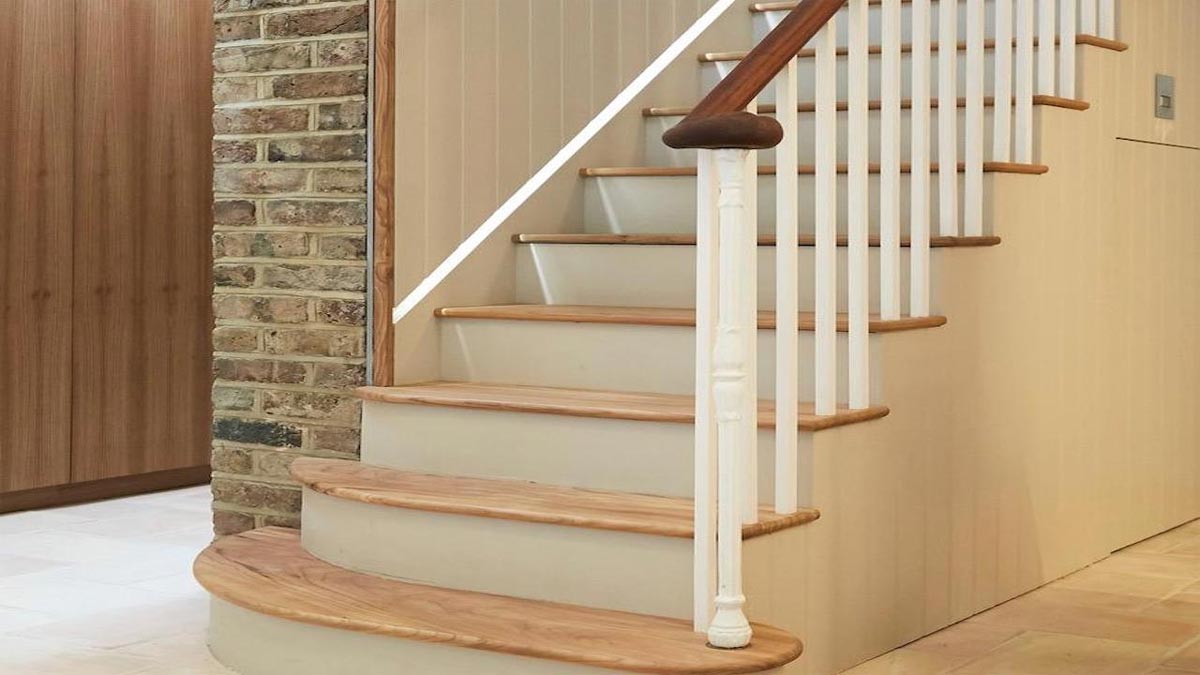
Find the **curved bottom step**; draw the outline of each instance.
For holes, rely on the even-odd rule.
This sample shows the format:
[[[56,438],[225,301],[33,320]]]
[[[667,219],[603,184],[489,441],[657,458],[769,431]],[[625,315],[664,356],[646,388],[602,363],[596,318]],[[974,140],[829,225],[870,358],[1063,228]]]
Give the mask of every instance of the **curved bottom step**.
[[[801,642],[779,629],[755,624],[755,642],[747,649],[728,651],[709,648],[685,621],[423,586],[353,572],[319,560],[302,549],[297,531],[269,528],[218,540],[196,560],[195,575],[214,596],[210,644],[217,659],[244,675],[324,675],[331,672],[353,672],[359,675],[394,675],[400,663],[403,671],[428,675],[598,675],[629,672],[689,675],[714,675],[758,672],[775,673],[800,655]]]

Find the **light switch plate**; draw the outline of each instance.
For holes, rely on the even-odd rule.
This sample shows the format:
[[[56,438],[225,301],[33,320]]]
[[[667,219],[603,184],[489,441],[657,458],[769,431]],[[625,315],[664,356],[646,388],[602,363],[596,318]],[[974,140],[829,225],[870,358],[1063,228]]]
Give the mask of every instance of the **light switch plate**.
[[[1175,93],[1175,77],[1163,74],[1157,74],[1156,78],[1155,95],[1155,116],[1158,118],[1171,120],[1175,119],[1176,100]]]

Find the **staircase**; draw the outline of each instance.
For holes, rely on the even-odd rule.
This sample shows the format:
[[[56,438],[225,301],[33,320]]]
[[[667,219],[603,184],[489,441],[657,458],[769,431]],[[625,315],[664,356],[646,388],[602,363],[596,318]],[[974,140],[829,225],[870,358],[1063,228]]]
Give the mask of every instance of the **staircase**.
[[[801,660],[801,636],[827,654],[838,639],[812,623],[813,579],[831,571],[818,498],[831,490],[821,456],[920,426],[921,411],[909,408],[890,416],[888,392],[931,385],[906,379],[903,364],[946,344],[936,335],[957,318],[937,314],[955,255],[980,260],[1001,244],[992,201],[1015,180],[1036,181],[1054,167],[1008,158],[982,162],[981,232],[939,232],[938,176],[949,173],[961,198],[969,178],[967,75],[972,72],[962,47],[955,90],[939,99],[935,71],[929,105],[937,114],[953,103],[955,171],[929,163],[931,236],[888,224],[876,206],[867,213],[867,237],[849,208],[833,208],[834,238],[804,215],[798,221],[795,289],[776,283],[781,263],[774,205],[794,193],[800,215],[820,209],[824,185],[851,202],[865,184],[871,205],[895,194],[900,214],[911,213],[915,162],[910,150],[914,106],[909,76],[886,97],[867,100],[853,87],[845,32],[836,38],[836,107],[817,109],[818,50],[802,50],[794,63],[799,89],[794,128],[795,178],[773,149],[759,152],[750,269],[757,280],[754,357],[745,378],[757,395],[756,446],[745,478],[759,512],[737,516],[737,492],[709,494],[716,475],[697,477],[697,426],[725,424],[697,405],[697,326],[713,331],[716,316],[694,310],[705,276],[697,267],[698,221],[706,216],[696,180],[703,150],[670,148],[661,139],[694,109],[671,101],[625,113],[643,116],[644,165],[578,168],[583,195],[582,221],[573,233],[514,233],[515,292],[509,304],[436,308],[440,380],[364,390],[363,462],[300,458],[290,472],[303,489],[303,532],[269,528],[218,540],[196,560],[195,575],[214,597],[210,643],[216,657],[243,675],[357,673],[580,675],[607,673],[699,674],[832,672],[844,657]],[[867,7],[871,94],[883,91],[883,12],[903,6],[901,68],[911,71],[911,4],[854,0],[835,19],[845,27],[850,13]],[[735,595],[725,583],[743,584],[753,634],[748,647],[713,649],[704,633],[719,579],[718,607]],[[697,77],[707,91],[728,76],[745,51],[697,54]],[[761,40],[794,9],[796,2],[751,4],[746,31]],[[835,398],[823,404],[814,351],[828,329]],[[830,314],[810,271],[828,263],[838,270],[835,305],[852,311]],[[881,154],[884,114],[898,108],[901,160]],[[1042,93],[1032,98],[1033,107],[1087,115],[1087,101]],[[992,7],[1012,0],[988,0],[986,92],[995,92]],[[878,636],[856,648],[855,660],[896,645],[900,636]],[[797,328],[797,360],[775,342],[779,323]],[[983,98],[985,137],[975,141],[992,148],[996,97]],[[1078,50],[1123,50],[1116,40],[1080,34]],[[773,403],[782,380],[796,382],[797,411]],[[859,358],[871,359],[864,406],[853,381]],[[834,121],[837,143],[822,149],[817,130],[822,113]],[[756,103],[759,115],[778,116],[773,87]],[[923,275],[932,311],[913,311],[914,300]],[[866,145],[856,142],[856,112],[870,119]],[[791,444],[796,472],[777,462],[777,449]],[[945,157],[934,132],[924,157]],[[717,521],[742,540],[703,530]],[[882,264],[894,256],[894,280],[881,279]],[[900,299],[899,315],[886,306],[889,291]],[[786,492],[800,507],[778,506]]]

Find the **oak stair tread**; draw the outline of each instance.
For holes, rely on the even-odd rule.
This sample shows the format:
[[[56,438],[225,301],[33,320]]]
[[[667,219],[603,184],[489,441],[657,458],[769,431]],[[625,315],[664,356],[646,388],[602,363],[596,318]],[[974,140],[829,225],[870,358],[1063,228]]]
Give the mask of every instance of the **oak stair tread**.
[[[1040,106],[1056,107],[1080,111],[1090,109],[1090,103],[1086,101],[1048,95],[1033,95],[1033,105]],[[690,106],[661,106],[643,108],[643,117],[673,117],[689,115],[692,109]],[[798,104],[797,113],[814,113],[817,105],[812,102],[803,102]],[[778,108],[773,104],[763,104],[758,107],[758,114],[775,114]],[[868,102],[868,110],[882,110],[882,100],[875,99]],[[849,101],[840,101],[836,103],[838,111],[849,111]],[[911,109],[914,101],[906,98],[901,101],[901,109]],[[989,96],[984,99],[984,107],[994,107],[996,98]],[[966,108],[966,98],[958,98],[957,107]],[[931,109],[939,108],[939,100],[935,98],[930,101]]]
[[[635,421],[695,424],[695,405],[693,396],[672,394],[611,391],[487,383],[436,381],[410,385],[387,387],[361,387],[356,392],[365,400],[385,403],[448,407]],[[811,432],[879,419],[889,414],[890,410],[884,405],[855,410],[840,408],[832,415],[815,415],[812,403],[800,403],[799,408],[798,430]],[[775,428],[774,401],[760,400],[758,422],[759,428]]]
[[[596,167],[579,169],[582,177],[682,177],[695,176],[698,170],[693,166],[653,166],[651,167]],[[984,173],[1003,173],[1029,175],[1041,175],[1049,172],[1049,167],[1045,165],[1008,162],[983,162]],[[799,165],[797,175],[815,175],[816,169],[815,165]],[[759,165],[758,175],[776,175],[776,167],[772,165]],[[868,166],[868,173],[877,174],[881,172],[881,164],[871,162]],[[841,162],[837,167],[838,174],[848,174],[850,165]],[[901,173],[911,173],[911,163],[902,161],[900,169]],[[937,173],[940,168],[938,163],[931,163],[930,168],[931,173]],[[960,161],[957,165],[957,172],[965,172],[965,163]]]
[[[571,487],[517,480],[438,475],[365,465],[357,461],[300,457],[291,466],[291,476],[302,485],[328,496],[375,505],[423,511],[691,539],[694,535],[694,502],[690,499]],[[821,516],[817,509],[801,509],[793,514],[781,515],[763,506],[757,523],[743,525],[743,538],[752,538],[813,522]]]
[[[694,631],[690,621],[642,615],[420,585],[346,570],[318,559],[302,549],[297,531],[280,528],[267,528],[219,539],[206,549],[195,562],[195,577],[211,594],[242,609],[295,622],[348,631],[654,675],[717,675],[758,672],[783,666],[799,657],[802,643],[784,630],[755,623],[753,644],[742,650],[718,650],[707,647],[704,636]]]
[[[1079,34],[1076,39],[1077,45],[1092,46],[1108,50],[1121,52],[1128,50],[1128,45],[1122,42],[1091,35]],[[733,50],[735,51],[709,52],[700,54],[697,58],[702,63],[711,63],[740,61],[748,54],[748,50]],[[797,53],[797,57],[803,59],[815,58],[816,50],[812,48],[804,48]],[[868,55],[882,55],[882,45],[874,44],[868,46]],[[849,47],[839,46],[836,51],[838,57],[849,56]],[[984,43],[984,50],[994,50],[996,44],[994,39],[986,39]],[[901,53],[912,53],[912,43],[903,43],[901,47]],[[964,41],[959,41],[957,45],[957,51],[966,51],[968,44]],[[939,50],[935,40],[932,46],[934,54]],[[1035,47],[1039,45],[1039,40],[1035,37],[1033,42]],[[1060,40],[1056,39],[1055,44],[1059,44]]]
[[[691,308],[668,308],[583,305],[509,304],[484,306],[446,307],[435,310],[435,315],[440,318],[584,323],[597,324],[621,324],[655,326],[695,327],[695,310]],[[945,316],[914,317],[886,320],[872,314],[869,321],[869,330],[873,333],[884,333],[940,327],[947,323]],[[768,330],[777,328],[775,311],[758,311],[758,328]],[[815,331],[815,314],[811,312],[799,312],[799,329],[803,331]],[[845,332],[849,330],[848,314],[838,313],[836,325],[838,331]]]
[[[565,233],[537,234],[528,233],[512,235],[512,242],[518,244],[598,245],[696,246],[695,234],[659,234]],[[958,248],[998,246],[1002,241],[999,236],[930,236],[930,246],[934,248]],[[777,242],[775,235],[759,235],[758,246],[775,246]],[[799,246],[810,247],[815,246],[815,235],[800,234]],[[878,235],[871,235],[868,242],[869,246],[878,247],[882,244]],[[836,243],[840,247],[848,246],[848,236],[839,235]],[[902,237],[900,246],[911,247],[911,240],[907,237]]]

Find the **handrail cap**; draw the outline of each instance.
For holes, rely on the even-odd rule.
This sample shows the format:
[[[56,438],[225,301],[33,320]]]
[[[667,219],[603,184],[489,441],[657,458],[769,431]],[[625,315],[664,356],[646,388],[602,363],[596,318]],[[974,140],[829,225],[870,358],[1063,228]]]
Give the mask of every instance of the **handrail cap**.
[[[767,149],[777,146],[783,139],[783,129],[776,119],[741,111],[710,116],[692,120],[686,119],[663,134],[663,141],[670,147],[677,149]]]

